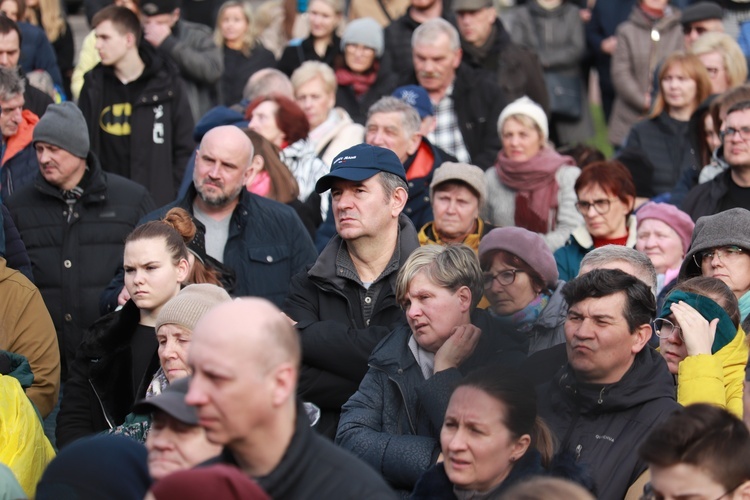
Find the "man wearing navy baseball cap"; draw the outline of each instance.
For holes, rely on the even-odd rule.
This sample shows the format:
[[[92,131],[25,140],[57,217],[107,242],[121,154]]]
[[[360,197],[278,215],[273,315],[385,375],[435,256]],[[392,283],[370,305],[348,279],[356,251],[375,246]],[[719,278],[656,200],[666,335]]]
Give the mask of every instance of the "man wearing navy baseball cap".
[[[332,439],[336,431],[341,407],[357,389],[366,371],[369,354],[378,342],[391,331],[393,326],[405,320],[404,314],[395,298],[395,280],[399,267],[419,245],[414,226],[402,212],[408,197],[405,169],[397,156],[392,150],[366,144],[361,144],[343,151],[333,161],[330,173],[317,180],[316,191],[321,194],[330,189],[333,216],[337,232],[308,271],[299,273],[293,278],[283,310],[296,325],[301,335],[303,357],[299,383],[299,392],[302,398],[319,406],[322,412],[318,430]]]

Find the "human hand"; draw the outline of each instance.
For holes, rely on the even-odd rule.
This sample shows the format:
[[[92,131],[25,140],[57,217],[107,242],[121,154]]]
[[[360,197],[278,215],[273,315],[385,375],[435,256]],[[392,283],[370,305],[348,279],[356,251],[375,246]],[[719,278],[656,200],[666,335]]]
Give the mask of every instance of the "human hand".
[[[435,354],[434,363],[434,370],[436,373],[450,368],[456,368],[462,364],[473,352],[481,335],[481,329],[471,324],[464,324],[453,328],[452,334],[438,350]]]
[[[711,350],[716,333],[716,329],[719,322],[719,318],[714,318],[710,322],[703,317],[696,309],[680,300],[677,304],[672,304],[671,309],[676,321],[679,325],[681,329],[684,343],[687,349],[688,356],[703,354],[711,354]]]
[[[160,23],[148,23],[144,25],[144,39],[157,49],[171,33],[171,27],[166,24]]]
[[[130,294],[124,285],[121,291],[118,295],[117,300],[118,305],[122,306],[123,305],[130,299]]]
[[[600,47],[601,51],[607,54],[612,55],[616,49],[617,43],[617,39],[614,35],[606,38],[601,42]]]
[[[591,10],[587,8],[584,8],[579,10],[579,16],[583,23],[586,23],[590,21],[591,17]]]

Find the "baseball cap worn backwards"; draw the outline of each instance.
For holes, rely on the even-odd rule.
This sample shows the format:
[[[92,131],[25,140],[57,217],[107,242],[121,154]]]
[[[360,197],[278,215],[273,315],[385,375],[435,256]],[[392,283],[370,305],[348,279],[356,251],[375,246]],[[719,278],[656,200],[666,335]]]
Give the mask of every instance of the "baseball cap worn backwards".
[[[381,172],[391,173],[406,181],[406,176],[404,168],[396,154],[389,149],[365,144],[359,144],[341,152],[333,161],[330,172],[318,180],[316,184],[316,193],[322,193],[332,188],[332,183],[337,179],[359,182],[366,180]]]

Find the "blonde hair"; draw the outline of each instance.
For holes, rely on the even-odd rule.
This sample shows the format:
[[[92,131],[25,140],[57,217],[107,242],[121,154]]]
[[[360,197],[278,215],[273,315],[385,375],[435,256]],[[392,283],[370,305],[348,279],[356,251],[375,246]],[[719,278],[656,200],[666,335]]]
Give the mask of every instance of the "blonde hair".
[[[715,32],[709,32],[700,36],[692,45],[690,52],[698,56],[715,52],[721,55],[724,67],[728,77],[730,88],[734,88],[746,82],[748,74],[748,68],[747,61],[738,43],[729,35],[725,33]]]
[[[61,11],[61,5],[59,0],[39,0],[39,11],[41,15],[41,21],[37,16],[36,11],[32,8],[26,8],[25,13],[25,20],[32,24],[43,28],[49,41],[53,44],[60,37],[66,33],[66,23]],[[20,13],[20,4],[19,6],[19,15]]]
[[[337,90],[337,83],[335,75],[332,68],[323,62],[317,61],[305,61],[291,74],[291,82],[295,90],[316,78],[320,78],[323,83],[326,90],[334,95]]]
[[[216,27],[214,33],[214,41],[220,47],[224,47],[226,41],[221,32],[221,24],[223,16],[227,9],[234,7],[240,8],[247,22],[248,26],[244,34],[240,51],[245,57],[249,57],[256,44],[256,29],[250,4],[241,0],[228,0],[222,4],[217,15],[216,22]]]

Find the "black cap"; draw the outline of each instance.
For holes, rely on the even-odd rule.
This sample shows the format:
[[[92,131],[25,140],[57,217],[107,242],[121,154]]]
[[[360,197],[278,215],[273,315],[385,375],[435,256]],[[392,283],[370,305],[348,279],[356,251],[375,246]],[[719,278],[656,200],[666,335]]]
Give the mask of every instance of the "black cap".
[[[682,11],[681,20],[682,25],[688,25],[694,22],[703,21],[711,19],[717,19],[721,20],[723,17],[723,10],[721,6],[713,2],[707,1],[701,1],[688,6]]]
[[[387,172],[398,176],[406,182],[406,176],[404,168],[397,155],[392,151],[388,149],[363,143],[352,147],[342,152],[333,160],[330,173],[320,178],[316,184],[316,193],[322,193],[330,189],[334,180],[341,179],[358,182],[363,181],[381,172]]]
[[[133,409],[134,413],[141,414],[150,414],[156,409],[161,410],[179,421],[189,425],[198,425],[198,417],[196,408],[185,403],[185,397],[188,390],[190,378],[186,377],[174,381],[160,394],[148,398],[142,399],[136,403]]]

